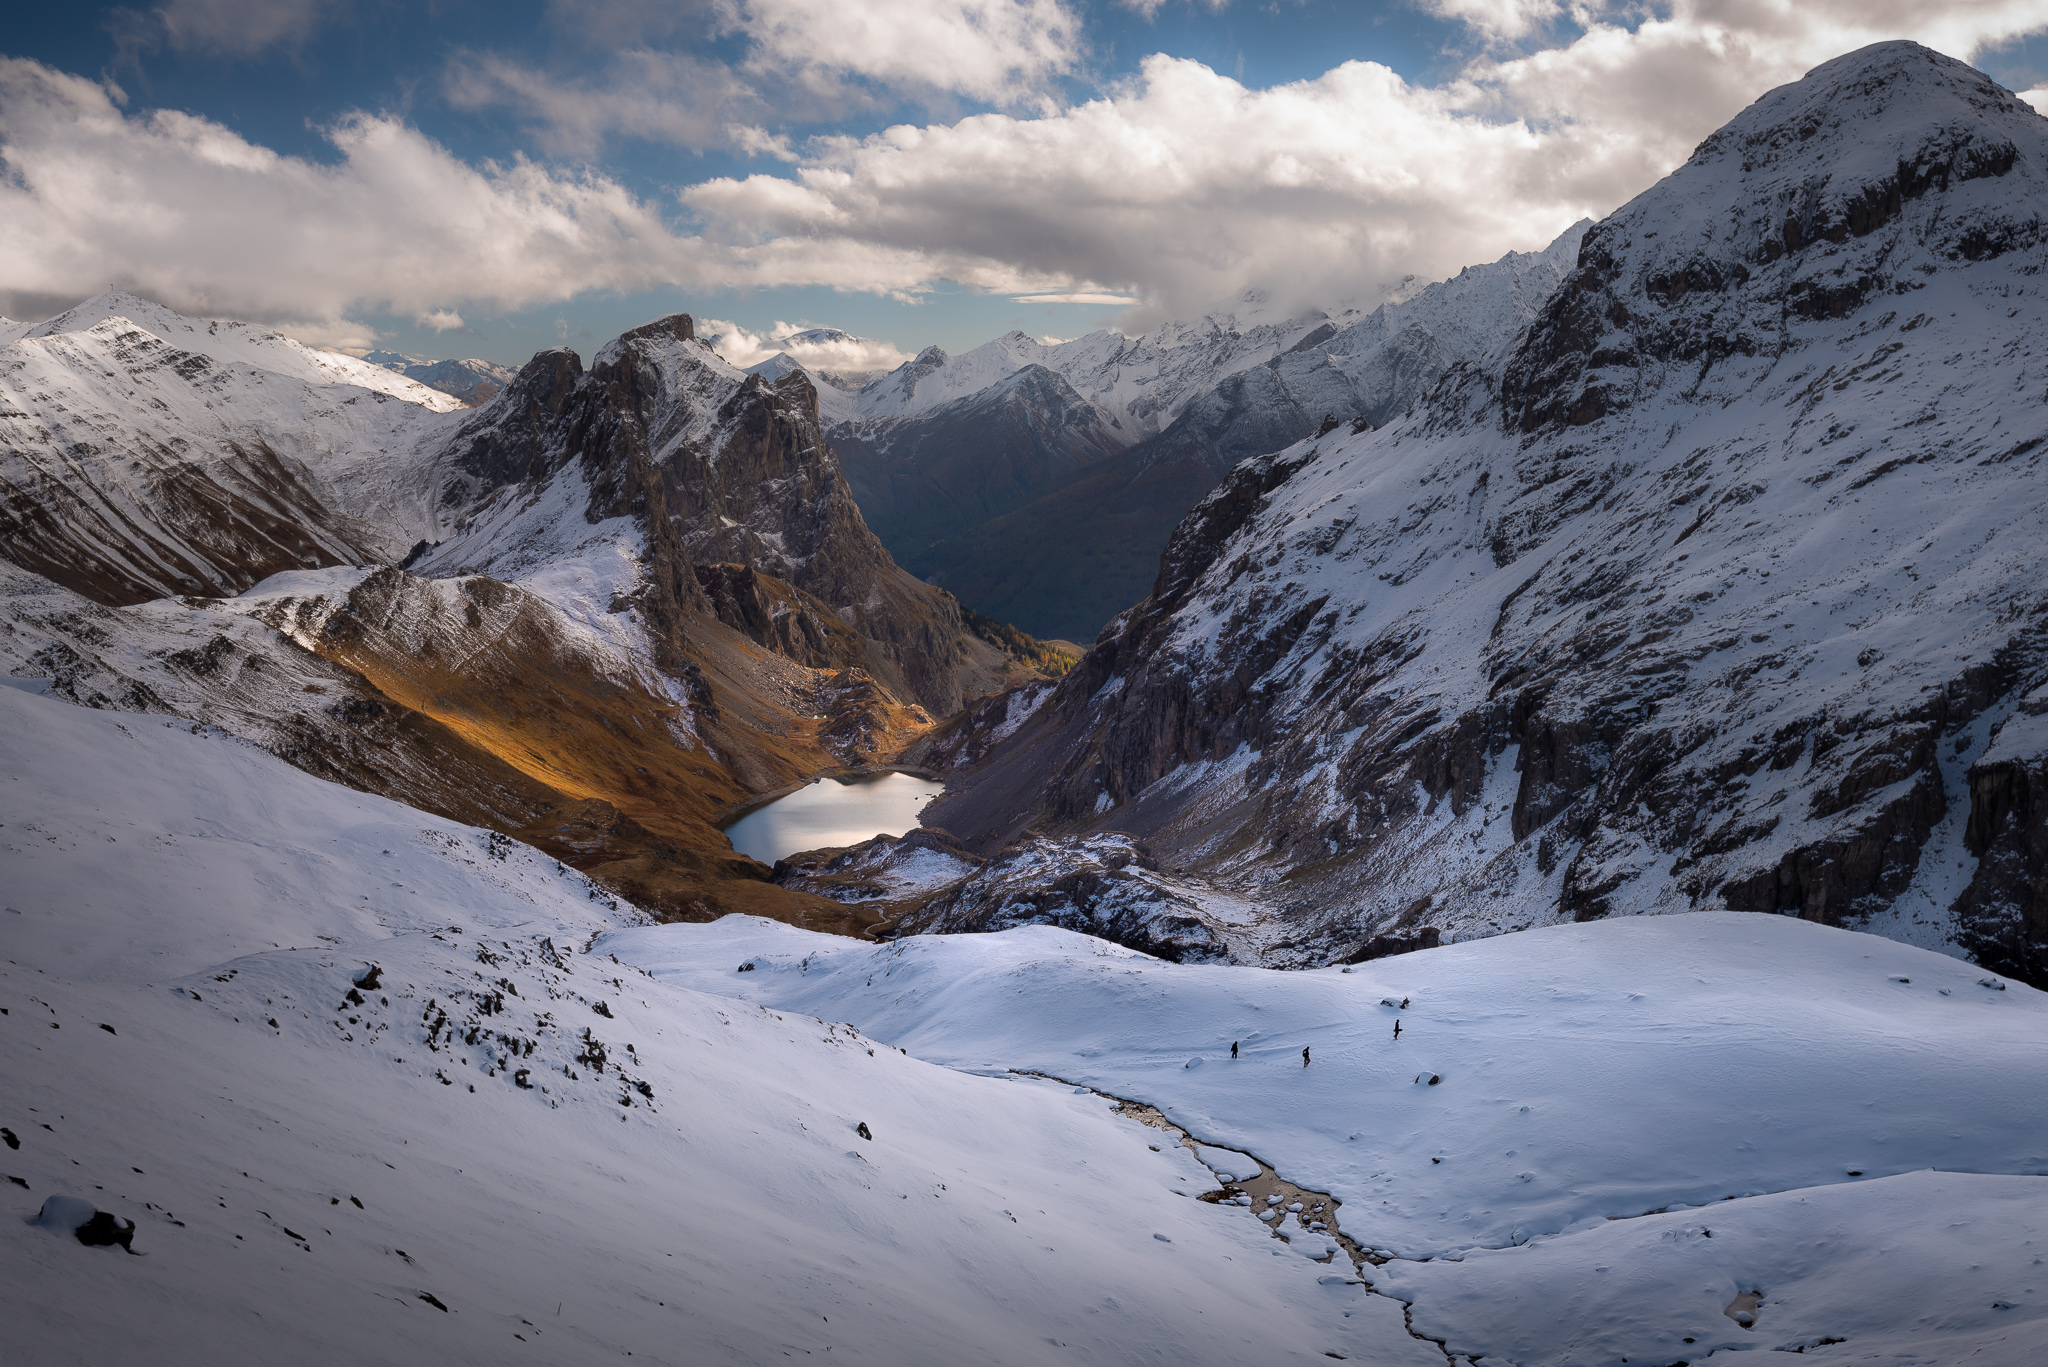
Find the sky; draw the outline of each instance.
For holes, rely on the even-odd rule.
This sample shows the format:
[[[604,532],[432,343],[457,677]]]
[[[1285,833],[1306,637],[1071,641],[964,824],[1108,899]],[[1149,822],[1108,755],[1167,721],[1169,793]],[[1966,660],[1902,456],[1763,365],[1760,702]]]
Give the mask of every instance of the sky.
[[[825,325],[868,338],[799,358],[856,370],[894,365],[929,343],[957,352],[1013,328],[1048,338],[1197,317],[1256,291],[1268,309],[1355,306],[1549,240],[1581,217],[1607,214],[1683,161],[1697,142],[1765,91],[1865,43],[1908,37],[1975,64],[2017,92],[2048,91],[2048,0],[958,0],[170,0],[160,5],[18,6],[0,38],[0,315],[38,319],[113,285],[192,313],[266,322],[316,345],[521,362],[539,347],[566,344],[588,354],[625,327],[682,309],[741,364],[765,358],[791,330]]]

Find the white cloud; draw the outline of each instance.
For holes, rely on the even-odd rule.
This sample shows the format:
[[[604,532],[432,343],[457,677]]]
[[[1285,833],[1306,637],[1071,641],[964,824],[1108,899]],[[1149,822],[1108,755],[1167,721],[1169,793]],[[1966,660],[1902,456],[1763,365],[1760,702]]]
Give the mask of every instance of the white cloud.
[[[731,125],[725,130],[732,146],[751,156],[765,156],[788,162],[800,161],[788,135],[773,134],[758,126]]]
[[[1255,91],[1192,61],[1152,56],[1132,89],[1038,118],[983,113],[949,125],[898,126],[864,139],[834,141],[786,175],[710,180],[683,195],[728,247],[739,278],[763,285],[817,284],[912,293],[939,279],[1015,294],[1143,294],[1156,311],[1186,313],[1257,283],[1288,299],[1366,296],[1409,273],[1432,279],[1509,250],[1539,247],[1581,215],[1602,216],[1682,162],[1699,140],[1767,90],[1842,52],[1888,37],[1910,36],[1958,56],[2048,24],[2041,0],[1979,0],[1933,10],[1910,0],[1677,0],[1666,15],[1625,26],[1579,10],[1583,33],[1570,44],[1520,56],[1480,58],[1440,87],[1414,86],[1379,64],[1352,61],[1316,79]],[[1542,5],[1467,5],[1474,17],[1501,24],[1542,13]]]
[[[1419,0],[1419,7],[1442,17],[1460,21],[1489,38],[1515,38],[1523,36],[1565,15],[1569,8],[1562,0]],[[1598,9],[1598,4],[1569,7],[1583,10]]]
[[[733,322],[702,317],[696,320],[697,334],[728,362],[741,367],[752,366],[783,352],[808,368],[828,372],[862,372],[892,369],[913,358],[890,342],[854,336],[832,329],[819,329],[812,323],[777,321],[766,331],[753,331]],[[797,334],[823,332],[831,335],[807,337]]]
[[[0,302],[79,297],[116,282],[193,311],[241,314],[351,346],[368,340],[349,315],[374,306],[407,317],[525,306],[597,290],[821,286],[914,298],[943,281],[1026,299],[1145,300],[1124,323],[1197,310],[1257,284],[1285,303],[1368,298],[1406,275],[1437,278],[1510,249],[1538,247],[1579,216],[1605,214],[1681,162],[1700,139],[1770,87],[1868,41],[1907,35],[1960,57],[2045,27],[2044,0],[1968,0],[1933,9],[1911,0],[1673,0],[1661,15],[1624,24],[1574,10],[1574,41],[1517,55],[1491,51],[1439,86],[1414,85],[1376,63],[1350,62],[1314,79],[1257,91],[1195,62],[1155,55],[1129,86],[1075,107],[1037,114],[995,113],[814,143],[786,172],[707,180],[680,193],[702,230],[691,237],[611,179],[518,162],[469,166],[397,119],[357,115],[331,129],[332,163],[281,156],[209,121],[177,112],[124,113],[106,87],[23,60],[0,59]],[[949,80],[954,91],[1016,91],[1058,69],[1069,49],[1016,27],[1031,15],[1067,15],[1053,0],[918,0],[900,13],[954,15],[925,38],[831,42],[839,22],[820,0],[736,0],[722,9],[802,79]],[[767,117],[751,76],[633,47],[617,54],[616,79],[526,85],[525,69],[465,58],[478,102],[526,101],[566,147],[589,147],[619,129],[673,141],[730,139],[768,158],[798,155]],[[1470,22],[1504,24],[1541,6],[1470,2]],[[881,14],[883,0],[856,0],[845,15]],[[813,363],[852,370],[885,363],[844,358]],[[631,0],[572,0],[625,14]]]
[[[849,76],[897,89],[938,91],[1001,104],[1038,94],[1049,79],[1074,67],[1080,48],[1080,22],[1062,0],[739,0],[740,24],[757,45],[752,63],[767,70],[793,73],[813,83]]]
[[[1148,20],[1154,19],[1160,10],[1166,7],[1170,0],[1116,0],[1120,6],[1134,11]],[[1228,7],[1230,0],[1186,0],[1190,7],[1201,7],[1219,13]]]
[[[420,326],[439,332],[464,329],[466,325],[459,313],[450,309],[438,309],[416,315],[415,322]]]
[[[2028,103],[2038,112],[2048,114],[2048,87],[2036,87],[2023,92],[2017,92],[2020,99]]]
[[[100,85],[23,59],[0,59],[0,313],[12,299],[77,299],[116,283],[181,309],[291,325],[309,340],[359,346],[371,339],[347,314],[368,303],[408,316],[446,308],[450,300],[485,300],[508,309],[600,289],[633,289],[703,279],[703,245],[673,234],[659,215],[615,183],[596,175],[562,176],[525,161],[469,167],[412,128],[389,119],[357,115],[327,132],[339,156],[332,165],[277,155],[208,120],[169,110],[128,116]]]
[[[547,151],[589,156],[612,136],[660,141],[697,151],[726,144],[749,154],[795,160],[788,138],[760,126],[772,118],[785,126],[836,122],[902,97],[931,101],[964,98],[991,105],[1046,104],[1050,81],[1073,70],[1082,55],[1081,23],[1066,0],[689,0],[554,0],[549,12],[558,27],[606,53],[596,71],[570,72],[479,52],[458,53],[448,64],[443,83],[450,102],[464,109],[501,108],[537,130]],[[745,39],[745,55],[736,67],[654,45],[670,39],[730,35]]]

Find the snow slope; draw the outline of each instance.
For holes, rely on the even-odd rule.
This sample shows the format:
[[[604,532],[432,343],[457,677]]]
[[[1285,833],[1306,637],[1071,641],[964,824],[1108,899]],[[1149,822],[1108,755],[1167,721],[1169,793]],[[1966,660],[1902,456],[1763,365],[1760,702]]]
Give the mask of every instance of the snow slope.
[[[27,337],[50,337],[87,330],[108,319],[124,318],[181,350],[205,355],[224,363],[237,363],[312,384],[346,384],[390,395],[434,412],[449,412],[463,406],[456,398],[377,364],[335,352],[315,349],[267,328],[244,322],[187,317],[156,303],[122,291],[109,290],[24,331]]]
[[[207,336],[197,323],[128,297],[148,323],[117,315],[69,328],[80,309],[37,327],[0,349],[0,488],[8,493],[4,523],[16,558],[110,602],[183,593],[231,593],[278,569],[373,561],[389,551],[389,534],[344,512],[336,483],[359,463],[389,469],[455,401],[373,367],[312,351],[269,333],[252,342],[243,326],[221,324],[222,336]]]
[[[575,874],[505,839],[317,781],[219,733],[162,719],[95,712],[0,687],[0,1128],[0,1202],[15,1220],[0,1248],[8,1352],[37,1363],[260,1361],[755,1363],[812,1355],[879,1364],[1327,1361],[1326,1353],[1395,1364],[1440,1364],[1436,1347],[1407,1336],[1398,1306],[1291,1252],[1229,1210],[1187,1198],[1208,1179],[1189,1156],[1071,1088],[967,1076],[877,1045],[851,1028],[664,985],[586,949],[590,938],[638,919]],[[133,1258],[29,1223],[51,1195],[74,1195],[137,1225]]]
[[[1339,1197],[1345,1234],[1396,1258],[1366,1275],[1416,1306],[1416,1327],[1459,1353],[1515,1363],[1666,1361],[1718,1347],[1783,1347],[1841,1337],[1843,1357],[1925,1340],[1893,1360],[2031,1362],[2048,1341],[2048,1287],[2034,1262],[2048,1221],[2048,996],[1918,948],[1787,918],[1708,913],[1551,928],[1337,969],[1295,973],[1164,962],[1051,927],[860,945],[748,918],[610,932],[597,947],[666,981],[777,1008],[846,1018],[871,1036],[956,1068],[1035,1070],[1157,1106],[1241,1174],[1249,1152],[1292,1181]],[[1767,1298],[1753,1333],[1720,1313],[1738,1292],[1761,1289]]]

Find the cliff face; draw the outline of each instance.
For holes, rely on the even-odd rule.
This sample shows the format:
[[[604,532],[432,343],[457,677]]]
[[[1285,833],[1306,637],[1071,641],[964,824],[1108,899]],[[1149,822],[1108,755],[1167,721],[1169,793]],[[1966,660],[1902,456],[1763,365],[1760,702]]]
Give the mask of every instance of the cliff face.
[[[1757,102],[1668,179],[1586,233],[1578,265],[1503,364],[1454,367],[1415,413],[1371,434],[1339,430],[1241,465],[1174,532],[1149,599],[1113,624],[1050,701],[1000,743],[927,818],[985,849],[1021,830],[1137,832],[1170,864],[1236,880],[1273,908],[1282,956],[1324,962],[1383,944],[1627,913],[1729,906],[1857,925],[2037,974],[2040,960],[2038,758],[2022,703],[2048,674],[2048,582],[2036,551],[2048,520],[2037,464],[2048,435],[2041,226],[2048,217],[2048,121],[1970,68],[1910,44],[1884,44],[1840,59]]]
[[[624,538],[642,570],[637,584],[618,588],[673,659],[680,661],[691,615],[713,615],[771,649],[822,667],[863,667],[904,699],[944,715],[993,685],[997,663],[966,631],[953,601],[898,568],[865,525],[836,459],[821,437],[815,389],[800,371],[774,384],[726,365],[695,339],[691,318],[677,314],[625,333],[601,350],[587,371],[566,350],[538,354],[508,387],[420,462],[428,480],[420,496],[446,520],[441,540],[416,562],[423,573],[516,571],[544,559],[556,562],[588,555],[594,537]],[[706,596],[698,567],[735,564],[797,592],[770,595],[820,606],[840,620],[834,627],[808,608],[809,629],[786,627],[729,581],[715,600]]]

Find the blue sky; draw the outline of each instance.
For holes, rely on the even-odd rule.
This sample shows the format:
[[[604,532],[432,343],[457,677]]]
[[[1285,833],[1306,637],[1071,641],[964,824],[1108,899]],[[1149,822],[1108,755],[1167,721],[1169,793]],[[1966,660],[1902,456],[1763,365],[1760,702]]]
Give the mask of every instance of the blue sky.
[[[1370,301],[1400,283],[1542,244],[1580,215],[1606,213],[1682,159],[1693,143],[1764,90],[1864,41],[1910,36],[1982,66],[2018,90],[2040,85],[2027,40],[2048,30],[2048,0],[1987,0],[1941,7],[1887,0],[1683,0],[1658,5],[1481,0],[1346,4],[1317,0],[550,0],[486,5],[464,0],[169,0],[160,6],[37,6],[1,34],[0,123],[9,175],[0,198],[0,310],[26,314],[117,283],[185,309],[259,317],[318,342],[515,361],[555,341],[588,350],[626,326],[677,308],[734,324],[734,354],[753,354],[785,323],[829,324],[882,340],[878,362],[933,342],[957,351],[1012,327],[1057,337],[1193,314],[1257,287],[1283,305]]]

